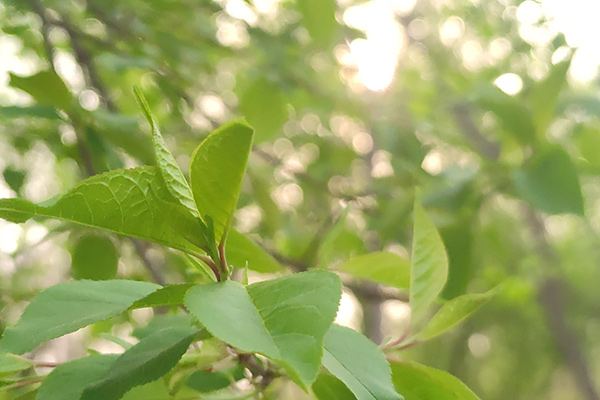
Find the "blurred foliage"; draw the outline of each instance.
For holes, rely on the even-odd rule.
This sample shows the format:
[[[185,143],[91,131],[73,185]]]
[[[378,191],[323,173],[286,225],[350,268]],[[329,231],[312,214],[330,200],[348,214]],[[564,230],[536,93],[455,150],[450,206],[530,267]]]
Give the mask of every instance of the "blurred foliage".
[[[114,169],[154,163],[148,127],[139,112],[131,87],[140,85],[183,172],[188,173],[191,151],[212,129],[241,116],[257,129],[234,228],[251,236],[285,266],[297,271],[309,268],[358,268],[354,257],[382,251],[408,257],[412,238],[411,214],[415,187],[421,187],[423,205],[439,230],[449,256],[449,279],[443,293],[447,301],[466,293],[483,293],[501,283],[499,294],[466,323],[441,338],[397,352],[393,357],[421,362],[454,374],[483,399],[598,399],[596,382],[600,381],[600,298],[595,294],[600,277],[599,205],[600,113],[597,80],[585,86],[573,81],[568,72],[573,51],[543,17],[532,22],[516,20],[521,0],[455,1],[264,0],[174,1],[4,0],[0,5],[0,52],[2,59],[0,97],[0,197],[20,196],[35,202],[47,200],[89,176]],[[64,225],[29,221],[21,227],[0,220],[0,329],[17,319],[25,304],[39,290],[71,277],[103,279],[113,276],[180,283],[197,278],[199,271],[177,252],[115,236],[91,236],[85,229],[66,235]],[[382,312],[382,336],[394,341],[404,333],[398,302],[378,293],[377,308],[366,308],[370,285],[348,275],[347,288],[364,308],[365,324],[369,313]],[[139,318],[125,316],[107,326],[94,325],[94,330],[119,334],[144,325]],[[323,374],[314,391],[346,390]],[[396,364],[419,379],[442,371]],[[57,344],[52,357],[61,362],[79,355]],[[82,258],[107,266],[100,276]],[[9,399],[34,398],[24,388]],[[535,31],[539,36],[522,38],[523,30]],[[194,385],[202,387],[203,375],[194,375]],[[387,86],[385,60],[393,71]],[[383,42],[387,58],[378,56]],[[378,282],[394,280],[382,275]]]

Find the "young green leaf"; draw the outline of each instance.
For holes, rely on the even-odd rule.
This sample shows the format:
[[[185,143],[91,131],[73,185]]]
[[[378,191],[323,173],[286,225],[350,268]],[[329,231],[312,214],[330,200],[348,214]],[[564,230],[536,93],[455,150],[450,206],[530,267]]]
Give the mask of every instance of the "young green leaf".
[[[186,180],[175,159],[169,150],[151,113],[150,108],[142,92],[138,87],[134,87],[134,93],[139,104],[151,128],[156,163],[168,191],[177,201],[188,209],[193,215],[197,215],[197,209],[193,199],[191,190]]]
[[[513,174],[513,181],[519,195],[534,207],[550,214],[570,213],[583,216],[584,212],[584,207],[578,172],[576,167],[568,153],[559,146],[552,146],[543,150],[527,164]]]
[[[251,239],[235,230],[231,230],[227,238],[227,262],[237,268],[244,268],[247,264],[249,269],[262,273],[270,273],[279,272],[283,270],[280,264],[268,253]]]
[[[97,281],[80,281],[61,283],[44,290],[32,300],[15,326],[6,329],[0,341],[0,352],[8,352],[16,354],[22,354],[31,350],[40,344],[47,341],[75,331],[90,324],[107,319],[124,311],[135,301],[146,296],[156,290],[159,286],[151,283],[125,280]]]
[[[197,221],[185,208],[174,203],[170,203],[158,170],[154,167],[141,167],[127,170],[117,170],[94,176],[81,182],[67,193],[56,199],[37,205],[22,199],[0,199],[0,217],[13,222],[23,222],[34,216],[52,217],[84,225],[106,229],[121,234],[140,238],[185,251],[197,252],[204,246],[201,229]]]
[[[101,378],[88,385],[81,396],[81,400],[118,400],[129,390],[133,387],[154,381],[166,374],[174,367],[192,342],[197,330],[191,327],[179,327],[159,331],[144,338],[117,358],[112,365],[109,371]]]
[[[325,368],[344,383],[352,392],[358,400],[398,400],[403,398],[394,389],[392,384],[390,368],[384,354],[375,344],[365,337],[352,329],[333,324],[325,336],[323,362]]]
[[[323,373],[321,373],[311,387],[313,392],[318,400],[357,400],[353,393],[349,390],[345,384],[334,376]]]
[[[336,266],[334,270],[347,273],[357,277],[366,279],[402,289],[408,289],[410,284],[410,261],[392,253],[386,252],[375,252],[354,257]]]
[[[414,223],[410,278],[410,301],[413,324],[417,323],[423,316],[428,307],[433,303],[445,285],[448,272],[448,260],[442,240],[435,226],[423,209],[420,203],[420,197],[417,193],[414,204]]]
[[[411,362],[412,363],[391,363],[392,374],[392,378],[395,388],[405,396],[405,400],[479,400],[479,398],[463,383],[455,377],[444,371]]]
[[[90,384],[96,381],[106,374],[118,357],[118,355],[108,354],[106,355],[98,355],[86,357],[74,360],[58,366],[45,379],[39,389],[36,400],[79,400],[85,388]]]
[[[220,242],[226,237],[237,203],[246,166],[252,143],[253,131],[250,127],[240,122],[234,122],[222,126],[207,137],[196,150],[192,158],[190,169],[191,186],[195,202],[201,216],[211,216],[214,222],[216,240]]]
[[[185,299],[185,305],[214,336],[243,351],[259,353],[279,362],[285,367],[292,379],[302,387],[309,385],[316,378],[322,355],[322,345],[324,337],[335,317],[341,295],[341,283],[337,275],[324,271],[311,271],[257,283],[245,287],[238,282],[230,281],[200,285],[189,290]]]
[[[428,323],[424,329],[417,335],[417,339],[424,341],[431,339],[449,330],[476,311],[494,295],[492,291],[482,294],[468,294],[457,297],[445,303],[441,308]]]

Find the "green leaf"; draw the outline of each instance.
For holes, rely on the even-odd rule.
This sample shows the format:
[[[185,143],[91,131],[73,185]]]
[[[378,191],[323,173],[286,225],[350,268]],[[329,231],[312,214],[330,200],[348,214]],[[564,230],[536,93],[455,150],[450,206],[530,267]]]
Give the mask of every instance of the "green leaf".
[[[570,57],[568,60],[555,64],[552,68],[547,78],[533,86],[530,97],[531,108],[533,117],[539,137],[544,137],[546,131],[555,116],[558,96],[561,90],[565,84],[567,79],[567,73],[571,64]]]
[[[45,379],[39,389],[36,400],[79,400],[85,388],[106,374],[118,357],[118,355],[98,355],[86,357],[74,360],[58,366]]]
[[[229,281],[196,286],[188,291],[185,301],[186,306],[212,334],[225,342],[246,352],[257,352],[279,362],[286,368],[292,379],[302,387],[310,384],[316,378],[322,354],[322,345],[325,334],[334,320],[341,295],[341,283],[337,275],[324,271],[311,271],[257,283],[245,287],[237,282]]]
[[[477,98],[476,101],[483,109],[490,111],[496,115],[500,121],[505,131],[520,143],[525,144],[532,144],[535,140],[536,130],[530,110],[523,104],[519,100],[504,93],[499,89],[493,88]]]
[[[108,237],[95,234],[89,234],[80,238],[71,252],[71,273],[74,278],[79,279],[104,280],[114,278],[117,272],[119,256],[116,248],[112,240]]]
[[[415,363],[391,363],[392,375],[393,382],[396,389],[405,396],[405,400],[480,400],[470,389],[459,380],[447,372]]]
[[[52,106],[64,110],[70,109],[73,98],[71,93],[62,80],[53,70],[43,70],[33,75],[27,76],[20,76],[10,73],[10,79],[9,84],[10,86],[21,90],[27,93],[36,100],[39,104]]]
[[[172,285],[168,285],[160,288],[154,292],[132,304],[130,308],[133,309],[151,307],[170,306],[174,306],[183,304],[185,294],[190,288],[194,286],[193,284],[174,284]]]
[[[47,341],[75,331],[90,324],[107,319],[124,311],[134,302],[156,290],[159,286],[151,283],[125,280],[99,281],[90,281],[83,280],[58,284],[39,293],[30,303],[15,326],[6,329],[0,342],[0,352],[8,352],[16,354],[22,354],[31,350],[40,344]]]
[[[39,118],[44,118],[52,120],[60,120],[61,118],[54,107],[47,106],[43,105],[35,105],[31,106],[22,107],[18,106],[6,106],[0,107],[0,118],[30,118],[34,117]]]
[[[193,199],[191,190],[184,176],[171,152],[169,151],[156,123],[152,115],[148,104],[143,94],[139,88],[134,87],[134,93],[141,108],[151,128],[152,134],[152,140],[156,159],[156,163],[169,193],[180,203],[188,209],[193,215],[197,215],[197,209]]]
[[[513,181],[519,195],[533,206],[549,214],[570,213],[583,216],[584,212],[583,199],[579,182],[579,175],[576,167],[568,154],[560,146],[552,146],[543,150],[528,163],[520,169],[515,171],[513,175]]]
[[[190,376],[186,382],[187,386],[201,393],[207,393],[223,389],[231,385],[232,381],[231,377],[222,372],[218,372],[196,371]]]
[[[312,385],[312,390],[318,400],[356,400],[356,398],[352,392],[348,389],[346,385],[334,376],[322,373],[318,376],[316,380]]]
[[[259,143],[270,140],[282,131],[283,126],[288,119],[288,112],[285,100],[278,86],[263,78],[259,78],[251,83],[240,96],[240,110],[249,123],[255,130],[255,142]]]
[[[410,278],[410,290],[411,320],[414,325],[422,318],[427,309],[435,300],[445,285],[448,272],[448,258],[441,238],[435,226],[423,209],[420,203],[420,197],[417,193],[414,204],[414,223]]]
[[[94,176],[81,182],[67,193],[58,198],[36,205],[22,199],[0,199],[0,217],[13,222],[23,222],[36,215],[56,218],[84,225],[106,229],[121,234],[136,237],[165,245],[182,251],[198,252],[203,245],[201,228],[196,219],[183,207],[167,201],[167,194],[156,167],[141,167],[127,170],[117,170]]]
[[[261,247],[252,240],[235,230],[231,230],[227,238],[227,262],[237,268],[244,268],[247,261],[249,269],[262,273],[271,273],[283,271],[283,267],[268,253]]]
[[[491,291],[481,294],[468,294],[457,297],[445,303],[441,308],[428,323],[424,329],[416,336],[420,340],[428,340],[437,336],[451,329],[467,317],[476,311],[493,296],[493,292]]]
[[[172,369],[187,350],[193,340],[197,330],[190,327],[179,327],[170,329],[161,330],[144,338],[117,358],[105,376],[87,386],[82,395],[80,400],[118,400],[129,390],[133,387],[154,381],[163,376]]]
[[[303,16],[302,23],[313,39],[326,46],[331,44],[335,36],[335,34],[339,26],[335,18],[335,13],[337,10],[337,3],[333,0],[299,0],[297,3],[298,9]]]
[[[144,338],[161,330],[178,327],[190,327],[194,325],[194,317],[188,314],[181,314],[177,315],[171,314],[160,314],[154,316],[146,326],[137,328],[133,331],[132,335],[137,338],[140,339]]]
[[[390,367],[383,353],[375,344],[365,337],[352,329],[333,324],[325,337],[323,361],[325,368],[344,383],[352,392],[358,400],[394,400],[403,398],[394,389],[392,385]]]
[[[375,252],[354,257],[334,267],[336,271],[344,272],[360,278],[368,279],[372,281],[403,289],[408,289],[410,284],[410,261],[403,258],[395,254],[387,252]]]
[[[247,162],[252,143],[253,130],[242,122],[234,122],[222,126],[207,137],[196,150],[192,158],[190,170],[191,187],[198,210],[202,217],[207,215],[213,218],[216,241],[222,241],[226,236],[236,207]]]
[[[6,375],[10,375],[15,373],[33,367],[28,361],[8,354],[0,354],[0,378]]]

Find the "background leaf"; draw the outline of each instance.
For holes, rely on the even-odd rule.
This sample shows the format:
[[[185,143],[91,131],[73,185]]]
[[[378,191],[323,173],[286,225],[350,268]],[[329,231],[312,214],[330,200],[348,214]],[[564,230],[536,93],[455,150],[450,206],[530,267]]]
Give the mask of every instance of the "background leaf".
[[[249,269],[262,273],[271,273],[283,271],[282,266],[268,253],[251,239],[235,230],[231,230],[227,238],[227,262],[237,268],[244,268],[247,261]]]
[[[583,199],[579,182],[578,172],[569,155],[560,146],[552,146],[543,150],[522,168],[514,172],[513,181],[519,195],[534,207],[551,214],[571,213],[582,216],[584,212]]]
[[[255,143],[259,143],[273,139],[277,134],[281,132],[284,124],[288,119],[287,105],[279,87],[268,80],[264,78],[259,78],[249,84],[240,97],[240,110],[249,123],[255,130]]]
[[[151,283],[123,280],[99,281],[80,281],[61,283],[44,290],[32,300],[15,326],[6,329],[0,342],[0,352],[8,352],[16,354],[21,354],[31,350],[41,343],[77,330],[88,325],[111,317],[124,311],[135,301],[156,290],[159,286]]]
[[[417,194],[414,204],[414,223],[410,282],[410,299],[412,324],[416,324],[423,316],[427,309],[435,300],[445,285],[448,271],[448,260],[442,240],[435,226],[422,208]]]
[[[410,261],[403,258],[393,253],[385,252],[375,252],[354,257],[335,266],[335,270],[347,273],[357,277],[366,279],[386,285],[408,290],[410,283]]]
[[[80,400],[118,400],[131,388],[156,380],[168,372],[174,367],[190,345],[197,330],[193,328],[178,327],[159,331],[144,338],[117,358],[106,375],[99,380],[87,386],[82,395]]]
[[[27,76],[20,76],[10,73],[10,80],[9,85],[15,88],[22,90],[27,93],[36,100],[39,104],[52,106],[63,110],[67,110],[71,109],[72,97],[71,93],[62,80],[53,70],[43,70],[33,75]]]
[[[196,150],[192,158],[190,169],[191,188],[198,210],[202,217],[208,215],[213,219],[215,228],[215,236],[217,241],[221,241],[227,233],[234,212],[236,207],[247,162],[252,143],[253,130],[248,126],[239,122],[235,122],[222,126],[207,137]]]
[[[334,324],[327,333],[324,344],[323,364],[327,370],[343,382],[354,394],[358,400],[395,400],[403,398],[394,390],[391,380],[390,368],[384,354],[373,342],[354,330]]]
[[[90,384],[105,375],[118,357],[119,355],[107,354],[101,355],[89,356],[71,361],[58,366],[45,378],[39,389],[36,400],[79,400],[85,388]]]
[[[352,392],[348,389],[346,385],[334,376],[322,373],[317,378],[312,386],[312,390],[318,400],[356,400],[356,398]]]
[[[337,275],[324,271],[311,271],[257,283],[245,287],[236,282],[230,281],[200,285],[189,290],[185,300],[186,306],[213,335],[242,351],[257,352],[282,363],[292,378],[301,386],[311,384],[316,377],[322,354],[323,338],[335,316],[341,295],[341,284]]]
[[[428,367],[415,363],[391,363],[392,377],[395,388],[404,395],[405,400],[480,400],[477,396],[457,378],[444,371]]]
[[[118,265],[119,256],[116,248],[112,240],[108,237],[95,234],[88,234],[78,239],[78,240],[71,252],[71,273],[74,278],[79,279],[101,280],[112,279],[116,276]]]

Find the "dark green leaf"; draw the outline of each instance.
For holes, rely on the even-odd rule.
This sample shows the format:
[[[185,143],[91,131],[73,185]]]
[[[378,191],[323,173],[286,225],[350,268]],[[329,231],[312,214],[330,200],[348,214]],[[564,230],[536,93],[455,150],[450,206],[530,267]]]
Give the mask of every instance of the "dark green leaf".
[[[77,330],[91,324],[114,316],[126,310],[132,303],[156,290],[159,286],[152,283],[122,280],[102,281],[80,281],[61,283],[44,290],[32,300],[15,326],[6,329],[0,342],[0,352],[8,352],[16,354],[21,354],[29,351],[44,342]]]
[[[391,363],[393,383],[396,389],[403,394],[406,400],[480,400],[477,396],[457,378],[444,371],[428,367],[415,363]]]
[[[146,326],[135,329],[132,334],[135,338],[142,339],[161,330],[172,328],[186,327],[190,327],[194,325],[194,317],[188,314],[175,315],[171,314],[162,314],[158,315],[155,315]]]
[[[324,336],[335,317],[341,294],[341,283],[337,275],[324,271],[312,271],[253,284],[246,287],[236,282],[230,281],[200,285],[189,290],[185,300],[186,306],[212,334],[229,344],[243,351],[260,353],[283,364],[293,380],[301,386],[309,385],[316,377],[322,354],[322,345]]]
[[[324,347],[323,364],[332,374],[346,384],[358,400],[395,400],[403,398],[394,390],[391,380],[390,368],[384,354],[375,344],[365,337],[352,329],[333,324],[325,337]]]
[[[32,118],[30,117],[44,118],[54,120],[60,120],[61,118],[54,107],[47,106],[41,105],[35,105],[33,106],[22,107],[16,106],[8,106],[0,107],[0,118]]]
[[[74,360],[58,366],[51,372],[40,387],[36,400],[79,400],[85,388],[90,384],[96,381],[106,374],[118,357],[118,355],[99,355],[86,357]]]
[[[222,126],[207,137],[196,150],[192,158],[190,170],[191,187],[198,210],[202,217],[210,216],[214,222],[216,241],[222,241],[226,236],[236,207],[247,162],[252,143],[253,131],[249,126],[239,122],[234,122]]]
[[[520,196],[534,207],[551,214],[571,213],[582,216],[584,212],[583,200],[579,180],[579,174],[569,155],[561,147],[553,146],[543,150],[528,163],[513,174],[513,181]]]
[[[170,329],[161,330],[144,338],[117,358],[107,373],[100,379],[88,385],[81,396],[81,400],[118,400],[131,388],[151,382],[163,376],[174,367],[192,342],[197,330],[190,327],[178,327]]]
[[[226,373],[218,372],[196,371],[190,376],[186,382],[186,385],[199,392],[206,393],[223,389],[231,385],[232,380]]]

